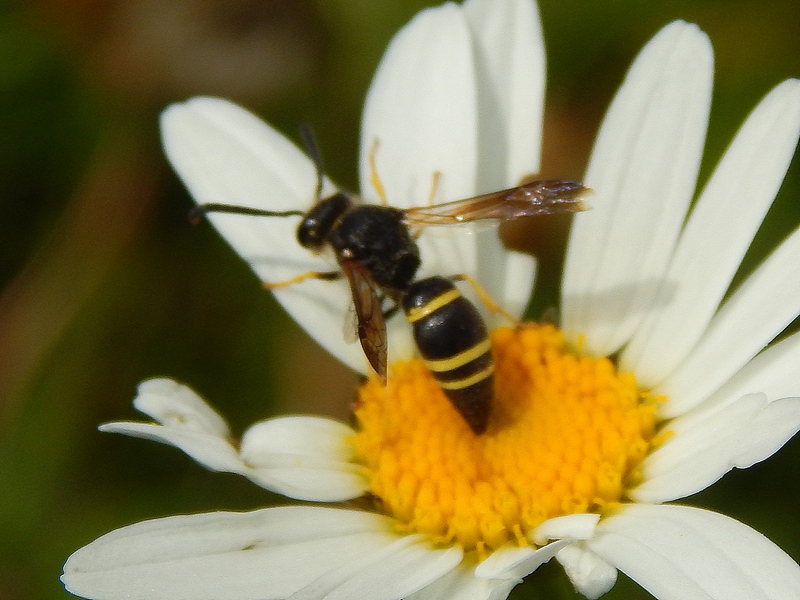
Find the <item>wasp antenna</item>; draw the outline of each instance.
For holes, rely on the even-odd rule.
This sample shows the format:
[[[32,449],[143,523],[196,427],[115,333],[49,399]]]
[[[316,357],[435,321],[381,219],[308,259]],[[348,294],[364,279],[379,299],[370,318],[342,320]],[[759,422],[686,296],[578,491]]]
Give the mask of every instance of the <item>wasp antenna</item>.
[[[188,213],[187,218],[190,224],[195,226],[198,225],[201,220],[205,215],[206,211],[202,205],[197,205],[192,208]]]
[[[307,153],[314,163],[316,168],[317,174],[316,198],[319,199],[322,197],[322,192],[324,172],[324,168],[320,150],[315,137],[312,126],[308,122],[300,123],[299,132]]]
[[[304,212],[295,210],[281,211],[272,211],[243,206],[214,203],[206,203],[195,206],[188,213],[189,222],[194,225],[198,224],[201,219],[208,213],[215,212],[244,215],[255,216],[283,217],[292,216],[304,216]]]

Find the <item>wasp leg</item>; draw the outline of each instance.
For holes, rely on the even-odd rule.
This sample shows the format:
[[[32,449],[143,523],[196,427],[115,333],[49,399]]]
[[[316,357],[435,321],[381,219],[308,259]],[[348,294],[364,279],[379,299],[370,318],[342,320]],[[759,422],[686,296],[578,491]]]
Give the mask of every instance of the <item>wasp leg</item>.
[[[378,174],[376,164],[376,156],[379,143],[378,138],[375,138],[373,142],[369,153],[370,181],[380,200],[382,206],[387,206],[388,202],[385,189]]]
[[[489,311],[500,314],[516,326],[520,325],[521,321],[509,313],[494,301],[486,290],[471,276],[467,274],[459,274],[449,277],[455,281],[465,281],[471,285],[483,303]]]
[[[435,204],[435,200],[438,190],[440,180],[442,173],[438,170],[433,173],[431,190],[428,199],[428,206],[432,206]]]
[[[302,273],[288,280],[277,282],[264,282],[263,287],[269,290],[283,288],[310,279],[334,280],[339,279],[342,275],[341,271],[324,272],[311,271]]]
[[[433,173],[431,190],[428,197],[427,206],[432,207],[436,205],[435,201],[442,173],[438,170]],[[419,238],[424,229],[428,224],[421,222],[415,222],[413,225],[409,224],[409,230],[412,236],[415,240]]]
[[[383,311],[384,319],[388,319],[398,312],[399,308],[398,304],[394,304],[394,305],[387,309]]]

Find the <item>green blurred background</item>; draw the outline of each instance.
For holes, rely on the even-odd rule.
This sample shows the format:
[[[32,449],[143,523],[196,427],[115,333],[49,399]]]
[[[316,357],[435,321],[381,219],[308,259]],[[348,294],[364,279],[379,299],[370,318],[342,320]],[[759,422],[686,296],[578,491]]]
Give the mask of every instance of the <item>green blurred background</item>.
[[[157,135],[157,116],[166,104],[197,94],[216,94],[240,101],[294,139],[299,121],[313,122],[331,177],[355,190],[358,129],[362,99],[388,38],[427,2],[364,0],[33,0],[5,3],[0,10],[0,480],[0,600],[67,598],[57,578],[68,554],[108,530],[146,518],[217,509],[247,509],[281,501],[238,477],[206,472],[176,450],[148,442],[97,433],[97,423],[137,417],[130,404],[139,380],[165,374],[191,384],[228,417],[237,433],[253,421],[283,412],[321,413],[345,418],[356,378],[320,350],[284,314],[237,257],[206,224],[191,228],[185,218],[191,202],[163,158]],[[716,86],[702,180],[707,176],[745,115],[768,90],[787,77],[800,75],[800,7],[795,0],[751,1],[588,2],[579,0],[540,1],[548,54],[548,82],[543,171],[550,176],[580,178],[602,113],[636,52],[661,26],[677,17],[696,22],[709,33],[716,51]],[[728,475],[712,489],[687,501],[719,510],[753,525],[798,559],[800,555],[800,486],[797,475],[800,440],[794,440],[766,463]],[[541,300],[533,309],[535,315],[553,303],[566,223],[518,223],[506,233],[512,241],[544,257]],[[800,222],[800,165],[796,159],[742,273]],[[517,598],[578,598],[558,566],[548,564],[514,592]],[[634,584],[623,580],[607,598],[650,598]]]

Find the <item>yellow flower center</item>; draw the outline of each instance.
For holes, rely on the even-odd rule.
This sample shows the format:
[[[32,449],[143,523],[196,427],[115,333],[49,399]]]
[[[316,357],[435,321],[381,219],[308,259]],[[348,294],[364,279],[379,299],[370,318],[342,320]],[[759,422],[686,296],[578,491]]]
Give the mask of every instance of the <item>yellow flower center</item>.
[[[553,326],[527,324],[516,329],[502,328],[494,331],[491,338],[495,370],[495,396],[489,428],[486,433],[477,437],[455,410],[419,358],[392,364],[387,386],[374,377],[361,387],[355,412],[360,428],[353,442],[371,480],[371,489],[383,512],[394,516],[404,530],[425,533],[442,543],[459,543],[467,550],[496,548],[512,539],[526,545],[528,534],[545,519],[572,513],[595,512],[620,501],[637,479],[637,467],[653,445],[655,404],[637,387],[633,374],[619,374],[610,359],[580,356],[566,348],[562,333]]]

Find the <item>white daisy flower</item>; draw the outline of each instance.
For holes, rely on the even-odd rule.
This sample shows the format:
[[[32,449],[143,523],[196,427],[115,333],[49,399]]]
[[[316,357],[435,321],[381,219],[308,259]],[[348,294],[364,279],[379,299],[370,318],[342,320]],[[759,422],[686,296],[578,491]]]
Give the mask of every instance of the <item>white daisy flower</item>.
[[[170,517],[117,529],[76,552],[65,565],[64,583],[76,595],[99,599],[242,600],[251,598],[500,599],[542,563],[556,557],[579,592],[595,599],[613,587],[619,569],[660,599],[792,599],[800,597],[800,568],[793,559],[753,529],[720,513],[667,503],[701,491],[734,467],[745,468],[772,455],[800,429],[800,332],[774,341],[800,312],[800,230],[792,234],[733,292],[730,283],[783,178],[800,135],[800,82],[791,79],[774,88],[748,117],[691,209],[710,105],[713,63],[709,40],[695,25],[675,21],[660,31],[635,60],[602,125],[584,181],[594,190],[591,210],[575,216],[562,285],[562,328],[531,324],[493,329],[496,391],[488,432],[477,437],[458,415],[417,357],[403,318],[389,322],[389,383],[370,378],[358,391],[355,429],[324,418],[286,417],[257,423],[235,442],[223,419],[186,387],[166,379],[142,383],[134,405],[158,423],[111,423],[101,428],[173,444],[212,470],[238,473],[289,498],[320,503],[360,499],[359,508],[297,505],[255,511]],[[436,202],[507,187],[538,168],[544,71],[538,14],[529,0],[470,0],[423,11],[393,39],[370,89],[362,128],[362,196],[375,202],[368,165],[368,150],[378,138],[377,169],[391,204],[406,207],[429,201],[433,171],[443,173]],[[168,108],[161,122],[168,156],[198,202],[223,202],[272,210],[299,210],[314,202],[315,165],[278,133],[242,109],[219,99],[201,98]],[[492,232],[471,235],[444,227],[421,238],[424,274],[472,273],[510,312],[520,315],[533,280],[533,261],[503,249]],[[214,225],[265,282],[330,267],[298,247],[286,219],[213,214]],[[277,291],[278,298],[303,326],[342,361],[367,374],[361,348],[342,341],[341,322],[351,300],[346,284],[308,280]]]

